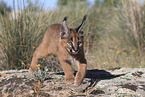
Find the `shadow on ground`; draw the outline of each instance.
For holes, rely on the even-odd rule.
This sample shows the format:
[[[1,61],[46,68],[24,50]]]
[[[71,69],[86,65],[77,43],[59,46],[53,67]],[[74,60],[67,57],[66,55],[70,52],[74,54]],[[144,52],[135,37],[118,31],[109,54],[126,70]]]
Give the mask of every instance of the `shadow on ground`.
[[[94,80],[97,79],[104,80],[108,79],[112,79],[118,77],[126,75],[127,73],[120,74],[116,75],[114,75],[109,72],[105,70],[91,69],[93,70],[87,70],[85,78],[94,79]],[[54,73],[57,75],[64,75],[64,72],[60,72],[58,73]],[[77,71],[74,71],[74,75],[76,75]]]
[[[85,78],[89,78],[90,79],[90,83],[89,86],[85,87],[87,88],[83,90],[84,92],[89,88],[91,87],[92,88],[97,85],[98,82],[102,80],[112,79],[118,77],[126,75],[127,73],[120,74],[116,75],[114,75],[109,72],[105,70],[91,69],[93,70],[87,70]],[[57,75],[64,75],[64,72],[60,72],[58,73],[54,73]],[[76,75],[77,71],[74,71],[74,75]]]

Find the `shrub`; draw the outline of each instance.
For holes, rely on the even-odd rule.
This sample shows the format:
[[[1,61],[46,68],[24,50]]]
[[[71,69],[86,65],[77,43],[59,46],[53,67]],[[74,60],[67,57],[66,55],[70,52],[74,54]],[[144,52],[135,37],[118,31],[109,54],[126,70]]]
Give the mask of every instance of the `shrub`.
[[[44,34],[46,29],[49,25],[49,23],[53,14],[51,12],[46,15],[46,12],[41,11],[35,12],[31,11],[31,9],[23,9],[25,10],[18,11],[14,11],[10,16],[6,16],[6,17],[1,16],[0,21],[0,46],[1,48],[0,53],[1,51],[0,57],[1,61],[0,64],[1,69],[16,69],[27,68],[29,63],[31,62],[31,57],[32,59],[33,52],[41,40]]]

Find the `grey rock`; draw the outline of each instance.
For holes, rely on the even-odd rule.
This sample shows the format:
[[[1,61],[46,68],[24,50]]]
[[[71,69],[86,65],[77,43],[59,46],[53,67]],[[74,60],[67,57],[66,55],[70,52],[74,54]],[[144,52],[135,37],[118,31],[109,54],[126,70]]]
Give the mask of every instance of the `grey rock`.
[[[85,78],[83,84],[78,87],[74,86],[74,84],[65,84],[64,80],[65,78],[64,73],[62,72],[46,72],[47,70],[43,72],[39,70],[39,72],[35,74],[31,74],[26,70],[18,70],[0,71],[1,76],[0,77],[0,95],[4,96],[31,97],[70,97],[86,97],[84,96],[91,97],[109,97],[113,97],[120,96],[120,97],[124,96],[131,97],[131,96],[136,97],[144,97],[145,95],[145,68],[127,68],[123,67],[125,68],[114,68],[110,70],[98,70],[96,69],[92,70],[88,70]]]

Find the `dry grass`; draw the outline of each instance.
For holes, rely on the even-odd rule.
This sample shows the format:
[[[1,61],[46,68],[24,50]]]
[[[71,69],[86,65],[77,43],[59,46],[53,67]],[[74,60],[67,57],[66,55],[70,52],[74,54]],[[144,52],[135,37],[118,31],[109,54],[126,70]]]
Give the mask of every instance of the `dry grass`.
[[[144,16],[145,18],[144,11],[144,6],[139,4],[139,0],[125,1],[127,0],[121,0],[117,5],[108,7],[104,6],[93,7],[89,9],[84,6],[78,11],[79,5],[78,3],[75,8],[70,11],[70,6],[67,10],[45,11],[41,10],[36,12],[30,9],[23,9],[18,12],[14,12],[13,18],[9,18],[13,16],[12,15],[5,17],[1,16],[0,21],[0,70],[9,69],[27,69],[31,61],[32,55],[34,51],[41,41],[42,37],[46,30],[49,25],[55,23],[61,23],[64,16],[69,16],[68,25],[74,28],[80,24],[82,16],[85,14],[88,14],[88,17],[85,28],[85,52],[87,57],[88,63],[88,68],[94,68],[105,69],[115,67],[145,67],[144,62],[145,55],[144,53],[145,43],[144,35],[145,25]],[[46,59],[46,60],[40,63],[48,65],[51,64],[50,60]],[[59,62],[52,62],[52,68],[55,64],[59,64]],[[56,68],[60,68],[58,65]]]

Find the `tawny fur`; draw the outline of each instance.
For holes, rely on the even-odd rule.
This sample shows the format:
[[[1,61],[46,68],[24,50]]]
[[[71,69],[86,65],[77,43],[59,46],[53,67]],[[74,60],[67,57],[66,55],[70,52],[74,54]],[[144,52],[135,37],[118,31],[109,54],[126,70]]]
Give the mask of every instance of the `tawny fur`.
[[[68,34],[67,38],[61,39],[60,30],[62,24],[54,24],[50,26],[45,33],[44,37],[41,43],[37,48],[34,53],[33,56],[30,69],[28,70],[32,73],[37,71],[37,66],[36,66],[38,63],[38,59],[44,58],[45,57],[49,55],[54,55],[58,57],[64,71],[65,75],[65,82],[69,84],[73,83],[74,82],[76,86],[79,86],[82,82],[85,76],[87,67],[86,61],[84,53],[83,44],[83,37],[78,33],[77,33],[75,29],[71,29],[69,35]],[[77,49],[77,45],[76,45],[78,41],[77,38],[78,37],[80,38],[82,42],[82,46],[79,48],[79,52],[76,54],[72,54],[68,52],[66,48],[72,48],[67,45],[67,44],[71,37],[73,37],[74,41],[74,47],[75,49],[75,44]],[[78,62],[78,71],[76,77],[74,77],[73,71],[71,65],[69,61],[73,58]],[[64,29],[63,27],[62,29]]]

